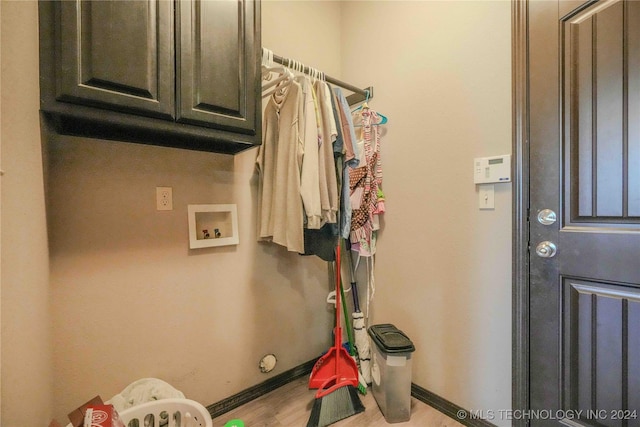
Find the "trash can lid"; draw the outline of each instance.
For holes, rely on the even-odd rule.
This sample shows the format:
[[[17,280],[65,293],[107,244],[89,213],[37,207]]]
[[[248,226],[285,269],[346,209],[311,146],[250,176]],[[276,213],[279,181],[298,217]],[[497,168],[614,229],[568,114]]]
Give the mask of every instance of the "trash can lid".
[[[371,337],[378,347],[388,353],[403,353],[416,351],[414,345],[410,339],[400,330],[396,328],[393,324],[381,324],[377,325],[373,325],[368,328],[368,332]]]

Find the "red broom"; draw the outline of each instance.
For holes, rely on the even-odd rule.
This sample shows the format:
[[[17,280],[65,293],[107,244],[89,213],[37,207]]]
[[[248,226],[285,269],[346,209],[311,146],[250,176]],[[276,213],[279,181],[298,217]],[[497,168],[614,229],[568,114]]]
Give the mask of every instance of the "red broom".
[[[323,427],[361,412],[365,409],[359,398],[357,388],[359,383],[358,376],[358,368],[356,362],[342,345],[340,287],[340,245],[336,249],[336,325],[334,331],[334,346],[316,362],[313,368],[309,382],[309,389],[319,389],[315,396],[315,400],[307,427]]]

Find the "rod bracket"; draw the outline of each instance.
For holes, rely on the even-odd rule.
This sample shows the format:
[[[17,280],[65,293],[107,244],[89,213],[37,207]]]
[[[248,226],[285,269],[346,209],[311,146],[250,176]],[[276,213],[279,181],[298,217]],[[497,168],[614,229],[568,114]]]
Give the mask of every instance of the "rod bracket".
[[[368,87],[363,90],[365,93],[368,92],[368,98],[365,94],[359,93],[354,93],[346,97],[347,101],[350,106],[363,102],[368,99],[369,100],[373,98],[374,93],[373,92],[373,87],[371,86],[369,87]]]

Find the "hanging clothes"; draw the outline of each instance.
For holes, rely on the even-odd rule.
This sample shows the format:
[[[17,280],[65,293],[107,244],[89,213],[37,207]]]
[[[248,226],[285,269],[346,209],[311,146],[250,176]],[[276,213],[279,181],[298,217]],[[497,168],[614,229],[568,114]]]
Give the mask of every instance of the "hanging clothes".
[[[303,154],[301,174],[300,194],[302,198],[306,218],[305,227],[311,229],[319,229],[322,225],[322,214],[320,198],[318,153],[319,149],[319,137],[316,110],[312,85],[309,76],[300,76],[295,78],[302,88],[302,109],[303,113],[301,120],[303,132],[301,136],[303,147]]]
[[[305,230],[320,230],[324,224],[336,224],[339,201],[332,142],[337,138],[337,125],[332,110],[329,95],[330,91],[325,82],[312,84],[308,76],[298,76],[287,86],[271,95],[267,103],[263,116],[263,143],[259,149],[256,164],[259,175],[258,202],[258,239],[273,242],[305,255]],[[336,233],[324,230],[319,235],[331,237]],[[331,242],[331,253],[336,245]],[[328,252],[321,248],[320,252]]]
[[[356,121],[360,121],[360,137],[357,142],[356,152],[360,154],[360,161],[359,166],[350,170],[349,179],[350,199],[352,210],[350,237],[352,244],[352,249],[358,252],[360,256],[369,257],[375,255],[377,232],[379,225],[379,215],[384,212],[384,197],[382,191],[382,167],[380,155],[380,134],[377,124],[381,121],[376,112],[365,106],[357,115]]]
[[[338,111],[341,119],[343,133],[345,156],[345,162],[350,165],[358,165],[359,160],[356,156],[354,151],[356,139],[355,132],[349,105],[342,91],[339,87],[335,87],[334,90],[337,100]]]
[[[304,229],[305,255],[316,255],[326,261],[335,261],[335,248],[338,243],[338,233],[337,220],[340,203],[338,181],[336,174],[336,164],[334,154],[334,144],[338,136],[337,124],[331,99],[331,89],[326,82],[318,80],[313,85],[318,112],[319,134],[319,178],[323,225],[319,230],[309,229]]]
[[[335,87],[334,90],[335,104],[342,132],[342,141],[343,145],[342,150],[345,154],[343,164],[343,168],[341,171],[343,184],[341,194],[340,231],[342,238],[348,239],[350,235],[352,213],[352,209],[350,201],[349,180],[350,168],[358,166],[359,161],[355,154],[354,145],[356,138],[349,105],[340,88]]]
[[[377,216],[382,210],[373,211],[363,207],[382,201],[375,175],[375,159],[379,150],[379,135],[372,139],[370,127],[365,126],[357,138],[349,105],[340,88],[333,88],[320,79],[312,81],[309,76],[301,75],[291,79],[280,79],[274,88],[267,92],[268,99],[263,116],[263,143],[257,152],[256,167],[259,175],[258,196],[258,240],[270,241],[304,255],[316,255],[323,259],[332,260],[336,257],[334,251],[340,237],[351,238],[354,247],[358,248],[365,257],[375,253],[375,231],[378,227]],[[366,123],[369,116],[374,115],[368,108],[355,118]]]
[[[336,223],[337,219],[339,200],[338,189],[335,170],[335,162],[333,152],[333,144],[337,137],[337,131],[335,119],[333,115],[331,100],[331,92],[326,82],[318,80],[313,87],[317,96],[317,100],[319,124],[320,142],[318,161],[319,165],[319,177],[322,218],[323,222],[330,223]]]
[[[333,143],[333,151],[336,177],[338,192],[338,221],[336,224],[332,224],[332,228],[336,236],[342,236],[341,230],[346,222],[344,219],[344,206],[343,199],[348,201],[348,183],[346,187],[346,194],[343,195],[344,156],[344,143],[342,131],[342,124],[337,106],[337,99],[332,87],[329,86],[330,91],[329,93],[333,115],[336,125],[336,137]],[[348,229],[350,225],[345,227]],[[346,233],[348,237],[348,231]]]
[[[301,120],[304,115],[303,109],[302,86],[293,80],[281,93],[274,93],[269,100],[263,116],[263,143],[259,148],[256,164],[259,174],[259,212],[258,239],[270,241],[286,247],[289,251],[304,252],[303,222],[303,204],[300,195],[301,177],[300,173],[303,153]]]

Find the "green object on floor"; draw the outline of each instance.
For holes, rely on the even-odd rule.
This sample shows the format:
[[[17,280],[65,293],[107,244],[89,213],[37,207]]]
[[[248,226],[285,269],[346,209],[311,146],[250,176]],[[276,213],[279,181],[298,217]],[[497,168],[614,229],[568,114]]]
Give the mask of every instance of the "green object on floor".
[[[226,427],[244,427],[245,425],[243,421],[239,419],[234,419],[229,421],[223,426]]]

